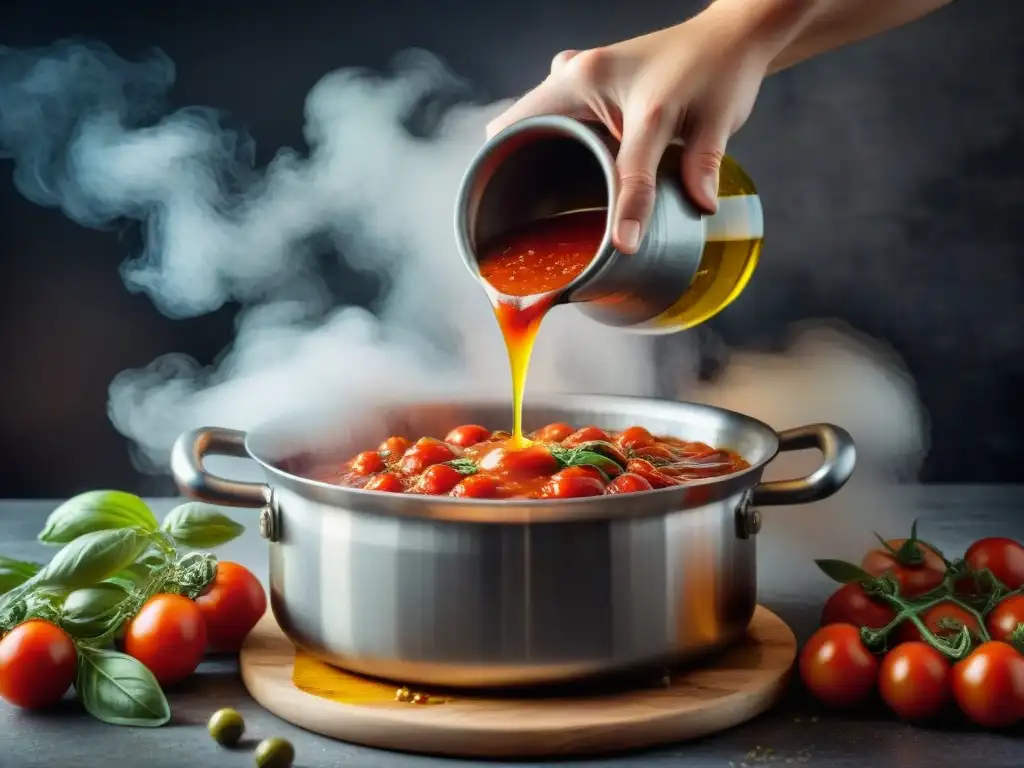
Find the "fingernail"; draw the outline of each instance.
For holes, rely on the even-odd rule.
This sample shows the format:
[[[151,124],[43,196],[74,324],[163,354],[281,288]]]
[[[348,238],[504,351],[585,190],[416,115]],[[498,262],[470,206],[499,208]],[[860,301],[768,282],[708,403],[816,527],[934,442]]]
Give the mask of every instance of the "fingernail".
[[[719,186],[719,177],[717,173],[713,176],[705,176],[702,182],[702,189],[712,207],[712,211],[716,211],[717,207]]]
[[[639,221],[631,219],[627,219],[620,222],[618,233],[618,239],[623,247],[631,252],[635,251],[639,247],[640,233],[640,225]]]

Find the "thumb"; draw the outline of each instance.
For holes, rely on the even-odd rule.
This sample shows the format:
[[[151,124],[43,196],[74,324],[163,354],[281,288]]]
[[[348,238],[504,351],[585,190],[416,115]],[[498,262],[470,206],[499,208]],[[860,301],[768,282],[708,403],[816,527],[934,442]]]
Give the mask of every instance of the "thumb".
[[[560,114],[576,118],[583,110],[583,106],[575,92],[565,82],[564,78],[551,76],[519,99],[503,113],[489,123],[486,128],[487,137],[490,138],[518,121],[530,117],[547,114]]]
[[[685,189],[697,206],[706,213],[713,214],[718,208],[719,173],[730,133],[723,123],[707,123],[697,126],[685,136],[681,170]]]
[[[623,115],[622,143],[616,160],[620,184],[619,195],[614,216],[613,241],[616,247],[621,253],[631,254],[636,252],[644,236],[654,207],[658,166],[673,135],[675,122],[659,108],[642,112],[628,111]]]

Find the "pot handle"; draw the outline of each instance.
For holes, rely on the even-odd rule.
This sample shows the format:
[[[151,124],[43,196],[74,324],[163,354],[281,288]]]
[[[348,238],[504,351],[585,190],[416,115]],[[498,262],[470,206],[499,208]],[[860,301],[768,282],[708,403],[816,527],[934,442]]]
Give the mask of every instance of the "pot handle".
[[[175,441],[171,456],[171,470],[176,483],[183,494],[208,503],[228,506],[261,508],[272,502],[272,487],[265,483],[234,481],[209,474],[202,464],[207,456],[218,455],[240,458],[249,457],[245,447],[246,432],[214,427],[194,430],[183,434]]]
[[[754,506],[784,505],[810,503],[827,498],[842,488],[852,475],[856,461],[856,448],[851,435],[841,427],[824,423],[803,426],[779,432],[779,452],[785,452],[817,448],[823,455],[823,462],[812,474],[803,478],[766,482],[754,487],[752,502]]]

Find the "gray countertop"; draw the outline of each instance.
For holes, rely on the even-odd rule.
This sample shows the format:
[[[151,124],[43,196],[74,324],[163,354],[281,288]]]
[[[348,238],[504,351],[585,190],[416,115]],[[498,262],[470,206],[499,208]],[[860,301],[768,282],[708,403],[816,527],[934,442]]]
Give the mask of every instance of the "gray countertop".
[[[70,699],[57,713],[33,714],[16,711],[0,701],[0,768],[75,766],[81,768],[127,764],[156,768],[200,765],[235,766],[253,765],[250,750],[227,751],[217,748],[205,732],[205,721],[218,707],[233,706],[242,712],[253,738],[279,734],[293,741],[297,751],[296,765],[304,768],[402,766],[480,765],[484,763],[404,755],[349,745],[304,732],[267,713],[246,694],[233,661],[210,661],[182,688],[168,694],[174,715],[171,723],[159,729],[140,729],[103,725],[91,719]],[[976,766],[980,768],[1019,768],[1024,765],[1024,746],[1020,730],[1010,735],[989,734],[957,723],[926,729],[902,724],[883,712],[843,716],[821,712],[795,688],[777,709],[747,724],[699,741],[621,757],[559,762],[563,766],[686,766],[694,768],[755,768],[759,766],[833,766],[845,768],[935,768],[939,766]],[[1024,486],[934,486],[901,490],[900,513],[888,516],[883,533],[894,536],[904,533],[915,516],[921,520],[922,535],[947,552],[961,552],[971,540],[988,535],[1007,535],[1024,541]],[[784,559],[793,557],[785,534],[772,535],[769,520],[759,540],[760,601],[787,620],[802,641],[813,631],[824,599],[833,587],[823,576],[777,578]],[[0,552],[8,556],[40,560],[53,553],[37,544],[35,537],[55,502],[0,500]],[[228,512],[248,526],[244,536],[217,551],[220,558],[241,562],[266,579],[266,559],[251,510]],[[177,502],[168,499],[151,502],[160,514]],[[806,559],[831,555],[827,552],[806,552]]]

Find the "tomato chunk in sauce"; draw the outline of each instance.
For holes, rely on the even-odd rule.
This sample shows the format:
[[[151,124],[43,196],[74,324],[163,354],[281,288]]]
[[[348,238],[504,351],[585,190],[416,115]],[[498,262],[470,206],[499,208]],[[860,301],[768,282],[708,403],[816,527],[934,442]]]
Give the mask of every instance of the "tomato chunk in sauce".
[[[577,428],[561,423],[544,426],[529,435],[531,442],[524,448],[517,448],[506,432],[493,432],[480,425],[464,425],[451,430],[444,440],[424,436],[415,441],[395,435],[382,442],[377,450],[361,451],[322,480],[344,486],[384,492],[485,499],[553,499],[642,492],[684,484],[693,480],[722,476],[738,472],[751,466],[739,455],[728,450],[672,437],[656,436],[639,425],[615,433],[590,424]]]

